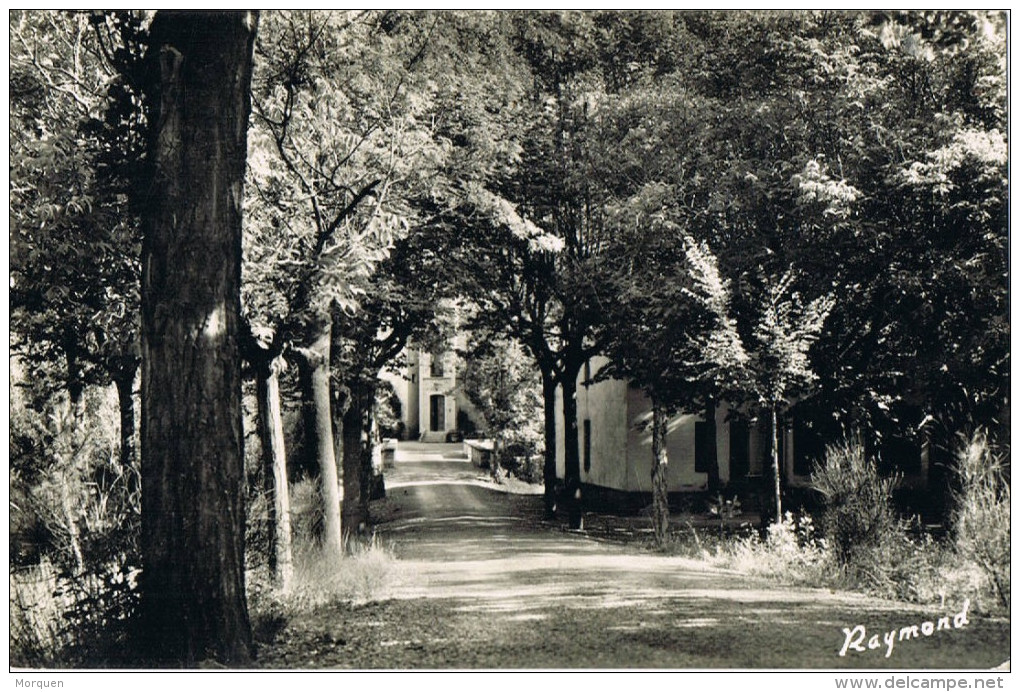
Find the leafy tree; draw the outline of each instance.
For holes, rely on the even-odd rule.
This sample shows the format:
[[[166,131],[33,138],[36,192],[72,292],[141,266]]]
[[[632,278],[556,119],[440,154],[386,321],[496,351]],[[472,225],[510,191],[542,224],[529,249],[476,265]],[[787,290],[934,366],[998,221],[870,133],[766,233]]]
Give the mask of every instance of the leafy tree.
[[[343,518],[346,535],[351,535],[369,521],[368,504],[373,491],[372,455],[377,442],[376,401],[382,381],[379,376],[383,369],[398,367],[402,362],[400,356],[411,342],[420,346],[443,340],[454,317],[454,311],[447,302],[452,298],[447,263],[437,251],[436,238],[428,233],[414,232],[396,242],[363,286],[364,294],[355,313],[337,311],[334,317],[335,328],[332,347],[333,371],[338,393],[336,436],[344,461],[344,493]]]
[[[254,91],[256,128],[253,132],[253,156],[249,163],[253,192],[252,242],[248,243],[246,297],[254,324],[273,333],[273,342],[262,357],[284,352],[296,357],[302,374],[306,410],[305,445],[320,476],[326,520],[325,543],[339,554],[343,541],[330,389],[331,348],[335,307],[354,312],[363,283],[386,254],[392,240],[406,232],[407,224],[395,192],[422,171],[421,163],[429,154],[415,121],[425,106],[406,86],[414,60],[414,34],[388,22],[384,13],[289,12],[270,16],[258,47],[259,65]]]
[[[661,546],[666,539],[669,515],[666,478],[668,461],[666,440],[669,419],[678,411],[695,409],[705,397],[714,395],[742,375],[749,361],[729,312],[729,282],[720,276],[716,259],[705,243],[699,243],[664,220],[659,212],[644,217],[628,214],[638,228],[622,235],[618,262],[605,283],[603,337],[609,361],[596,378],[611,376],[627,380],[644,390],[652,405],[652,521],[655,540]]]
[[[810,405],[797,406],[797,415],[815,418],[834,440],[859,428],[870,432],[869,445],[886,433],[917,435],[922,420],[938,420],[951,430],[970,420],[989,421],[1000,417],[1003,400],[1005,263],[1003,201],[1004,161],[1001,22],[986,13],[699,13],[682,15],[693,69],[676,77],[706,100],[713,121],[702,144],[710,188],[699,191],[700,202],[690,207],[695,236],[709,240],[734,288],[733,313],[746,343],[759,319],[765,284],[756,277],[782,277],[791,265],[800,270],[795,289],[808,296],[840,295],[813,352],[818,383]],[[981,364],[973,368],[955,354],[980,354]],[[966,202],[954,195],[972,183]]]
[[[484,189],[474,188],[464,193],[463,202],[452,211],[434,218],[430,226],[443,229],[452,235],[451,249],[464,273],[459,275],[460,292],[479,308],[468,325],[471,330],[487,330],[520,339],[537,363],[542,377],[545,442],[544,484],[546,516],[554,517],[556,506],[556,391],[564,372],[560,357],[567,355],[558,327],[566,318],[558,319],[558,308],[549,289],[555,269],[555,256],[564,249],[562,239],[545,231],[521,216],[510,202]],[[585,351],[570,350],[575,386]],[[580,522],[580,505],[574,505],[572,521]]]
[[[72,407],[77,409],[85,385],[115,382],[120,396],[121,462],[130,467],[134,458],[134,416],[132,392],[137,368],[138,226],[123,195],[100,168],[110,141],[92,128],[93,123],[110,115],[109,94],[117,78],[112,65],[105,59],[88,15],[81,13],[21,12],[11,14],[12,58],[11,187],[11,268],[12,348],[34,369],[36,384],[52,382],[50,365],[61,362],[64,372],[55,385],[68,389]]]
[[[782,466],[779,457],[779,411],[789,405],[795,396],[817,380],[809,359],[809,350],[821,335],[824,323],[835,301],[828,295],[807,301],[793,288],[795,274],[789,271],[778,279],[766,279],[759,317],[749,340],[748,349],[750,357],[748,386],[768,418],[770,437],[769,448],[774,502],[770,509],[774,523],[782,520],[781,488]]]
[[[596,79],[588,80],[595,31],[590,16],[574,13],[515,15],[514,49],[530,68],[534,87],[526,103],[527,115],[521,130],[519,164],[466,197],[468,215],[478,213],[483,223],[493,224],[479,233],[476,246],[464,256],[473,283],[464,292],[481,306],[480,314],[497,330],[505,330],[531,352],[542,375],[545,410],[546,454],[544,470],[547,517],[555,513],[556,390],[561,388],[565,446],[564,499],[571,528],[582,528],[582,513],[576,401],[577,377],[586,359],[595,352],[592,328],[597,319],[587,273],[599,250],[600,215],[591,200],[596,197],[584,140],[588,103],[602,91]]]
[[[541,419],[538,412],[542,405],[540,381],[534,372],[531,359],[520,345],[502,336],[494,337],[475,331],[462,355],[463,360],[458,377],[458,383],[466,397],[484,417],[485,427],[494,442],[490,468],[493,479],[497,482],[501,481],[500,464],[503,456],[515,449],[534,450],[542,436],[538,428]]]

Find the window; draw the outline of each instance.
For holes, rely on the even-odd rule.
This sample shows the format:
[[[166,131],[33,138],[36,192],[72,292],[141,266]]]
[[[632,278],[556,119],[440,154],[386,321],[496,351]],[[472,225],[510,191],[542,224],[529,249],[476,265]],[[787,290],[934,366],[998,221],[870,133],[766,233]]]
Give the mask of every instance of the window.
[[[591,468],[591,420],[586,418],[583,422],[583,468],[586,473],[590,472]]]
[[[714,431],[714,427],[710,427],[708,423],[703,421],[697,421],[695,424],[695,472],[703,473],[707,473],[709,469],[710,463],[714,456],[715,452],[715,439],[710,433]]]
[[[586,360],[584,364],[583,373],[583,383],[586,388],[590,386],[591,374],[591,369],[590,360]]]
[[[444,370],[443,353],[434,353],[430,359],[430,376],[434,378],[440,378],[444,377]]]
[[[729,426],[730,455],[729,460],[730,476],[731,480],[746,477],[749,473],[749,431],[748,424],[743,421],[730,421]]]
[[[909,475],[915,475],[920,473],[922,468],[921,461],[922,446],[918,440],[899,435],[891,435],[884,438],[878,446],[879,462],[878,460],[879,471],[884,474],[902,473]]]
[[[815,464],[824,460],[825,444],[812,422],[798,419],[793,424],[793,471],[795,475],[808,476],[812,473]]]

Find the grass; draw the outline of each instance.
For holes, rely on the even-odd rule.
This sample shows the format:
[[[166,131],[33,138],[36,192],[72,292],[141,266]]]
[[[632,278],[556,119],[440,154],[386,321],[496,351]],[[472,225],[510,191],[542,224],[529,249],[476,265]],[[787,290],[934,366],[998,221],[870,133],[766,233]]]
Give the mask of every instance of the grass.
[[[389,588],[404,573],[391,548],[373,536],[365,541],[355,541],[348,545],[342,555],[323,547],[314,537],[319,521],[316,489],[312,481],[304,480],[292,487],[293,527],[293,574],[288,591],[282,591],[275,585],[264,560],[255,560],[247,575],[249,609],[255,640],[263,644],[271,643],[295,618],[302,618],[324,608],[350,609],[385,598]]]
[[[367,544],[357,544],[341,557],[316,545],[301,545],[295,552],[294,584],[291,592],[282,596],[286,603],[298,611],[306,611],[325,604],[340,602],[359,604],[381,598],[396,572],[397,562],[391,551],[374,538]]]

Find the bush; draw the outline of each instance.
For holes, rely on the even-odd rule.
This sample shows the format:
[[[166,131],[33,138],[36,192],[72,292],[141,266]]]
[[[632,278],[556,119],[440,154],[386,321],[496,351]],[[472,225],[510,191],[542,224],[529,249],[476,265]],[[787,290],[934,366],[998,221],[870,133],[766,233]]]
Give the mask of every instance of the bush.
[[[248,589],[249,605],[257,637],[262,641],[270,640],[293,616],[307,613],[321,607],[339,604],[359,605],[383,598],[391,584],[400,576],[400,569],[391,549],[380,544],[375,538],[352,546],[341,556],[305,536],[294,537],[294,574],[290,590],[282,593],[275,585],[267,570],[259,569],[248,572]]]
[[[533,451],[529,453],[512,455],[504,454],[501,465],[509,474],[526,483],[533,484],[542,483],[543,477],[544,455],[536,454]]]
[[[246,568],[251,569],[266,567],[270,564],[270,554],[272,550],[272,527],[269,521],[269,510],[274,499],[271,494],[255,484],[248,483],[245,507],[246,512],[245,533],[245,548]]]
[[[837,565],[852,583],[882,583],[887,581],[886,572],[894,560],[894,546],[904,533],[904,526],[898,517],[892,504],[892,493],[898,478],[880,476],[875,461],[866,457],[863,442],[859,439],[852,439],[828,447],[822,464],[816,467],[812,476],[812,486],[822,495],[825,507],[822,523],[824,535],[828,542]]]
[[[324,516],[318,479],[309,477],[303,477],[296,482],[290,483],[290,500],[292,540],[295,546],[302,540],[313,541],[322,536],[324,525]]]
[[[11,491],[11,541],[12,545],[10,605],[11,656],[16,665],[44,666],[100,665],[125,656],[126,626],[137,609],[138,539],[140,524],[140,484],[138,467],[120,463],[116,399],[110,388],[87,388],[80,409],[75,412],[62,395],[41,398],[31,406],[12,407]]]
[[[1003,607],[1008,611],[1010,604],[1010,488],[1001,454],[997,453],[985,432],[980,430],[965,440],[957,456],[957,472],[959,487],[955,494],[952,533],[955,547],[960,557],[980,568],[988,588]]]
[[[137,580],[140,570],[121,563],[110,564],[99,573],[66,574],[59,571],[46,560],[38,565],[10,571],[10,652],[12,665],[30,667],[98,667],[128,663],[129,650],[124,646],[130,634],[128,629],[137,613]]]
[[[770,525],[766,536],[763,540],[757,532],[752,532],[741,538],[720,543],[716,550],[715,558],[725,566],[736,570],[790,584],[820,585],[826,581],[828,555],[826,542],[817,536],[811,515],[797,515],[787,512],[781,522]]]

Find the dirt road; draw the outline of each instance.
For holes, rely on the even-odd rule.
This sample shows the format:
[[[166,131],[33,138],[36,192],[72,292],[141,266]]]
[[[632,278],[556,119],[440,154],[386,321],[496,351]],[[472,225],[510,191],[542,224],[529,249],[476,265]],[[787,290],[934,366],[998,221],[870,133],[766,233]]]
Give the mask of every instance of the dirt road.
[[[818,589],[775,587],[691,560],[657,555],[633,546],[594,539],[541,520],[541,496],[504,493],[465,460],[457,459],[456,446],[403,447],[387,477],[387,521],[378,527],[380,537],[399,557],[397,578],[381,602],[324,613],[292,628],[291,637],[315,647],[315,656],[277,660],[288,667],[419,668],[938,668],[991,668],[1009,658],[1009,623],[970,615],[965,626],[898,643],[887,658],[885,648],[839,655],[847,637],[842,629],[862,625],[876,635],[927,621],[954,611],[932,612],[918,607]]]

